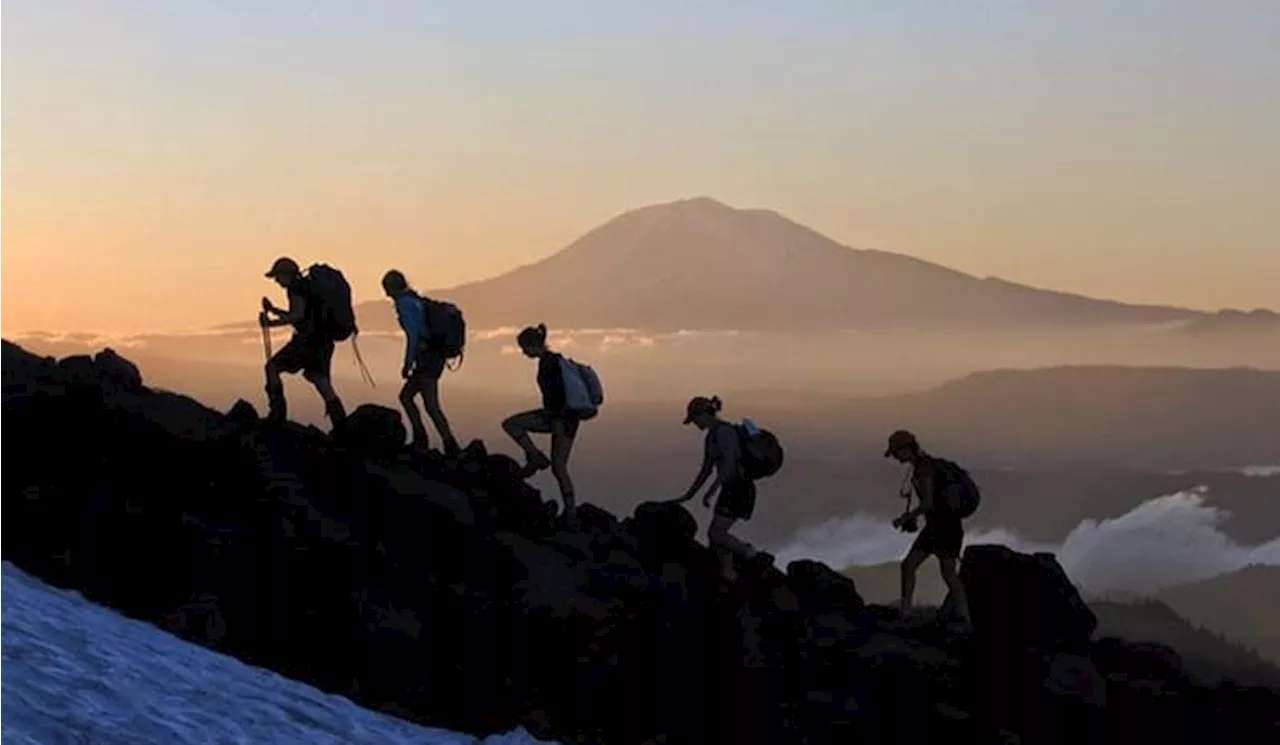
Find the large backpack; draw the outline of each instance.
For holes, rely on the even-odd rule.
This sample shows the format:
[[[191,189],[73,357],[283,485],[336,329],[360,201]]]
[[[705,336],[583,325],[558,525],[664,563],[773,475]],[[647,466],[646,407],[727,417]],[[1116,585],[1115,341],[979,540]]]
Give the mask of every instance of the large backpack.
[[[749,419],[734,427],[738,433],[741,453],[740,465],[745,476],[753,481],[769,477],[774,474],[781,468],[784,458],[784,451],[777,437],[770,431],[758,428]]]
[[[941,498],[940,501],[951,514],[962,519],[971,516],[979,506],[981,499],[980,489],[968,472],[953,461],[933,457],[938,482],[935,486],[935,499]]]
[[[335,342],[344,341],[358,332],[351,297],[350,285],[340,271],[322,263],[313,265],[307,271],[308,300],[319,306],[310,312],[317,325],[317,331],[327,338]]]
[[[566,408],[578,413],[582,419],[594,418],[604,401],[603,388],[599,377],[592,367],[561,355],[560,362],[566,397]]]
[[[461,310],[454,304],[420,296],[428,337],[424,342],[428,348],[442,356],[446,361],[462,357],[466,340],[466,323]]]

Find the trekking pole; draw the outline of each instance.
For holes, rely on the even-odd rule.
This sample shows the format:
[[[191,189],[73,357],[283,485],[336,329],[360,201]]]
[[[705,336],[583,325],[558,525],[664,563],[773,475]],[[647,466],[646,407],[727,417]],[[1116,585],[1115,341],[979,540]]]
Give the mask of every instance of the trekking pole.
[[[272,349],[270,333],[269,329],[265,323],[261,322],[261,315],[260,317],[260,326],[263,337],[264,350],[266,357],[266,361],[270,362],[272,355]],[[263,312],[264,314],[270,306],[268,299],[264,297],[262,302]]]
[[[363,360],[359,350],[357,340],[355,334],[351,338],[357,364],[363,379],[370,384],[371,388],[376,389],[376,385]]]

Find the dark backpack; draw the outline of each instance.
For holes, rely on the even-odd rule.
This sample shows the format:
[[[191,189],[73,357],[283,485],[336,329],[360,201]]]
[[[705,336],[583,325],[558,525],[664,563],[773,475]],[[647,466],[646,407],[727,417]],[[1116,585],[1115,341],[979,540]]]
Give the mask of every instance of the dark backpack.
[[[933,462],[936,468],[935,498],[954,516],[962,519],[971,516],[979,506],[981,499],[979,487],[967,471],[952,461],[933,457]]]
[[[358,332],[351,297],[351,287],[341,272],[325,264],[314,264],[307,271],[308,303],[315,303],[315,307],[307,312],[315,321],[319,333],[334,342],[344,341]]]
[[[748,434],[744,425],[734,425],[739,437],[741,456],[740,464],[744,475],[753,481],[771,476],[779,470],[784,461],[784,451],[777,437],[768,430],[760,429],[754,434]]]
[[[444,359],[449,360],[461,357],[464,351],[466,336],[466,324],[461,310],[452,303],[421,297],[426,326],[429,336],[425,343],[429,349],[441,355]]]

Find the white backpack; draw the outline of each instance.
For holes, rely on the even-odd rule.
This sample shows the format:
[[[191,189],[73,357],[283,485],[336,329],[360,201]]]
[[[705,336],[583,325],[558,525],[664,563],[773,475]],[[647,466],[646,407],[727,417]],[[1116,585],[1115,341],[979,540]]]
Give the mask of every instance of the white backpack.
[[[591,366],[576,361],[562,356],[560,361],[566,397],[566,408],[579,413],[584,420],[594,417],[605,400],[600,378]]]

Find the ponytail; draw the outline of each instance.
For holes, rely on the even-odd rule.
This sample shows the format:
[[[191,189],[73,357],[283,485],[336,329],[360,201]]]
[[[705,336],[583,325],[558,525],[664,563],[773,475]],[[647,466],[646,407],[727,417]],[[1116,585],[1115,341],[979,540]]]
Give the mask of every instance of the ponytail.
[[[547,337],[547,328],[545,324],[540,323],[536,326],[526,327],[518,334],[517,343],[523,347],[541,346],[545,345]]]

